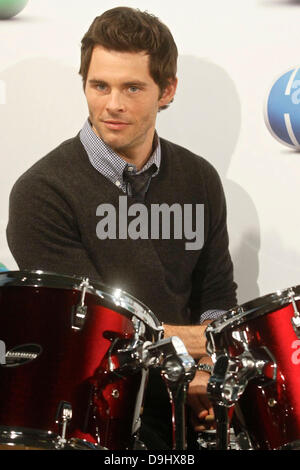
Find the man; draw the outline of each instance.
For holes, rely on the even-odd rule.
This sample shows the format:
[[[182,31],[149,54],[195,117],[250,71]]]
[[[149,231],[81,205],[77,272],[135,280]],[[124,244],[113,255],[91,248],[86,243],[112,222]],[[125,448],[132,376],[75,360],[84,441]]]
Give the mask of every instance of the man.
[[[152,15],[121,6],[108,11],[96,18],[82,41],[80,72],[90,115],[79,135],[65,142],[38,162],[17,181],[11,193],[9,222],[7,230],[8,243],[20,269],[38,269],[99,279],[107,285],[120,287],[147,305],[164,324],[165,336],[180,336],[192,357],[206,363],[212,362],[206,353],[204,332],[208,322],[236,303],[232,264],[228,250],[225,200],[220,180],[215,170],[207,161],[178,146],[158,137],[155,128],[157,112],[167,108],[174,98],[177,86],[176,70],[177,48],[169,29]],[[123,218],[135,209],[137,202],[144,205],[138,207],[146,215],[159,205],[177,210],[170,225],[173,230],[162,235],[161,227],[151,227],[146,234],[143,222],[131,236],[120,229]],[[209,376],[206,372],[198,372],[189,387],[188,402],[192,411],[192,420],[195,430],[203,429],[213,418],[213,410],[206,394],[206,388]],[[183,211],[194,208],[190,219],[198,230],[185,226],[189,221]],[[144,412],[144,428],[154,425]],[[203,244],[197,240],[197,231],[203,230]],[[140,179],[139,189],[135,189],[133,178]],[[152,404],[161,395],[153,393]],[[109,219],[108,214],[111,207],[111,216],[116,215],[116,220]],[[159,448],[160,443],[150,443],[150,447]],[[126,206],[128,214],[122,213],[121,208]],[[159,407],[156,412],[159,421],[161,411]],[[200,216],[204,204],[204,221]]]

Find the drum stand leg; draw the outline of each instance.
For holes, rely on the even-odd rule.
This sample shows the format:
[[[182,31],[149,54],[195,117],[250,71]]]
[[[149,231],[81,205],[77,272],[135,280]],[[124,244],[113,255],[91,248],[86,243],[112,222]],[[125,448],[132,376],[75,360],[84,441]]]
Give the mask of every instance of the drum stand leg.
[[[228,450],[228,431],[229,433],[228,426],[228,408],[216,403],[213,405],[216,422],[216,450]]]
[[[172,413],[172,434],[173,450],[186,450],[186,433],[185,410],[186,395],[187,389],[187,384],[185,383],[178,384],[175,388],[173,383],[171,385],[165,380],[168,393],[170,398]]]
[[[147,347],[148,359],[148,363],[151,367],[158,368],[165,383],[170,400],[172,411],[172,446],[173,450],[186,450],[185,406],[187,389],[190,381],[194,378],[196,370],[194,359],[188,353],[182,341],[178,337],[174,336],[160,340],[156,343]]]

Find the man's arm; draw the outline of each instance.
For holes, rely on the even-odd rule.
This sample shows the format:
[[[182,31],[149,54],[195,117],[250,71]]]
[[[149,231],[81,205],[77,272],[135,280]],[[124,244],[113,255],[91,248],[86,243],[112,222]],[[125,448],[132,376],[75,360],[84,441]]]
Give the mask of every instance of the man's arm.
[[[165,337],[178,336],[183,342],[189,354],[195,359],[199,359],[207,355],[206,348],[206,341],[205,332],[207,325],[211,322],[208,320],[199,325],[193,325],[181,326],[164,324],[164,331]]]
[[[61,190],[53,184],[46,175],[40,174],[30,175],[26,174],[17,181],[11,192],[9,208],[9,220],[7,228],[7,239],[9,247],[18,265],[21,270],[34,270],[38,269],[63,274],[89,277],[93,279],[99,279],[99,274],[88,254],[81,243],[81,239],[77,224],[71,209],[68,203],[61,194]]]
[[[220,178],[215,169],[211,165],[207,165],[206,172],[204,180],[206,188],[205,215],[204,225],[205,235],[205,242],[192,275],[192,290],[189,303],[189,308],[191,312],[191,323],[198,324],[207,319],[213,319],[216,317],[209,314],[213,310],[225,311],[235,306],[237,301],[236,294],[237,285],[234,281],[233,274],[233,265],[229,250],[229,240],[227,226],[227,212],[225,196]]]

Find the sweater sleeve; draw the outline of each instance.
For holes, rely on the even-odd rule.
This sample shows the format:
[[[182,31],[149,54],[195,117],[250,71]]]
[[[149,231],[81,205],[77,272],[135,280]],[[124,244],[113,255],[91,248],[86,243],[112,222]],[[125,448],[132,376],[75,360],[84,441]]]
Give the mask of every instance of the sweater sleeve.
[[[78,228],[70,207],[59,188],[56,187],[46,175],[25,173],[16,183],[11,191],[9,203],[9,219],[7,229],[7,239],[9,247],[18,265],[21,270],[34,270],[38,269],[54,273],[89,277],[95,279],[99,279],[99,274],[83,246]]]
[[[220,311],[220,314],[236,305],[237,300],[236,295],[236,290],[237,286],[233,279],[233,266],[228,247],[229,243],[226,218],[227,218],[225,197],[220,177],[214,168],[208,164],[205,179],[207,198],[205,210],[205,242],[192,276],[192,289],[189,306],[191,313],[191,319],[193,323],[197,323],[201,320],[211,318],[205,312],[212,311],[212,319],[216,317],[216,311]]]

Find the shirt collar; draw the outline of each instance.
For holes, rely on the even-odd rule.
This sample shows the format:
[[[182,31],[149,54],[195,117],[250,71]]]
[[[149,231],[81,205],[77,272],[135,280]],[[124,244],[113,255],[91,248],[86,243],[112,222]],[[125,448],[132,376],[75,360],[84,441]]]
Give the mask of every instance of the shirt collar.
[[[146,163],[141,170],[137,171],[135,165],[129,164],[124,160],[109,146],[94,132],[94,131],[88,118],[80,132],[80,139],[88,155],[90,161],[94,168],[115,184],[123,188],[126,186],[123,180],[123,172],[126,167],[133,167],[132,173],[140,173],[146,170],[155,162],[157,169],[153,176],[153,177],[157,175],[159,171],[161,159],[161,149],[160,140],[156,132],[155,134],[154,143],[154,151]]]

